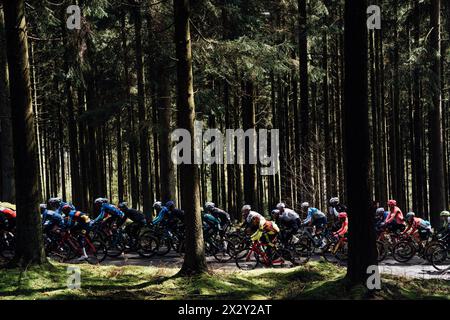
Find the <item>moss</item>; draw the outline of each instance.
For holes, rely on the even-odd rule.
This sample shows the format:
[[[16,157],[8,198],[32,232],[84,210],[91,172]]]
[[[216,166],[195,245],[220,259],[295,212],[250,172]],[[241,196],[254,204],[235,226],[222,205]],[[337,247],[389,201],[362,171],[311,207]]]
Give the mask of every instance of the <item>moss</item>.
[[[407,278],[391,276],[384,276],[381,290],[370,296],[364,286],[357,286],[347,291],[345,284],[345,268],[319,261],[291,269],[261,269],[250,271],[217,271],[192,277],[180,277],[176,276],[178,270],[174,268],[162,268],[135,266],[94,266],[85,264],[75,265],[81,269],[81,289],[73,290],[67,288],[67,265],[54,263],[44,268],[33,267],[25,272],[16,269],[10,270],[0,270],[0,299],[368,299],[449,299],[450,281],[417,279],[413,281]]]

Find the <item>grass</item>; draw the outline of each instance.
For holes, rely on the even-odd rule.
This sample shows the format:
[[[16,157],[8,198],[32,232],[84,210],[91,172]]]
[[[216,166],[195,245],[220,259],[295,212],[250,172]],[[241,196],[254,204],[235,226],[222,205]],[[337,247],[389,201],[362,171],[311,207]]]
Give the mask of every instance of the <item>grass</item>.
[[[210,274],[189,278],[174,277],[178,269],[135,266],[105,266],[75,265],[81,269],[81,289],[67,289],[67,265],[54,263],[42,268],[34,267],[24,272],[17,270],[0,270],[0,299],[146,299],[290,299],[363,299],[368,297],[364,287],[357,287],[347,292],[344,283],[345,268],[324,262],[311,262],[306,265],[292,269],[262,269],[251,271],[215,271]],[[414,279],[391,276],[383,276],[382,289],[369,298],[374,299],[449,299],[450,281]]]

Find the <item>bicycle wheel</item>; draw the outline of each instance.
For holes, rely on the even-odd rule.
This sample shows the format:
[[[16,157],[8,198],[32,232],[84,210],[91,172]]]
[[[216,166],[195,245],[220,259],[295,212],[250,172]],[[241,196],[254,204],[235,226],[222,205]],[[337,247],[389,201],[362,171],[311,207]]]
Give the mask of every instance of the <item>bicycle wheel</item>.
[[[449,250],[445,245],[441,244],[437,245],[439,246],[436,246],[431,255],[431,262],[434,268],[440,271],[447,270],[450,268],[450,254]]]
[[[146,232],[141,235],[137,241],[138,241],[138,251],[137,251],[140,256],[146,258],[150,258],[157,254],[159,247],[159,242],[158,238],[154,236],[151,232]]]
[[[234,247],[232,243],[230,241],[226,240],[220,240],[213,243],[216,247],[215,253],[213,255],[215,259],[219,262],[226,262],[230,261],[233,257],[234,255],[233,250],[234,252]]]
[[[45,249],[47,257],[58,262],[66,262],[76,257],[76,255],[68,244],[64,242],[65,243],[59,244],[61,245],[55,244],[49,244]]]
[[[107,255],[110,257],[115,258],[119,256],[124,252],[125,248],[124,242],[123,239],[123,235],[119,234],[115,234],[110,240],[106,242],[107,244]]]
[[[416,254],[416,250],[414,246],[411,242],[407,241],[399,241],[392,249],[392,253],[395,260],[401,263],[404,263],[409,261]]]
[[[236,256],[235,261],[238,268],[244,270],[252,270],[256,268],[258,266],[259,262],[259,257],[257,253],[253,251],[250,251],[250,249],[245,249],[240,252],[236,254]]]
[[[305,243],[301,242],[296,242],[298,243],[291,244],[290,247],[292,250],[294,254],[294,258],[296,263],[299,264],[303,264],[307,263],[310,259],[312,254],[310,248]]]
[[[88,257],[86,261],[91,264],[98,264],[105,260],[108,255],[107,247],[104,243],[99,240],[96,240],[86,244],[86,253]]]
[[[322,254],[323,258],[328,262],[334,263],[338,263],[339,261],[339,260],[336,256],[336,255],[334,251],[336,243],[330,243],[326,245],[323,249]]]
[[[171,250],[172,246],[172,242],[171,239],[165,236],[161,237],[163,238],[159,238],[159,245],[157,253],[158,256],[164,256],[168,254]]]
[[[435,241],[427,244],[423,250],[423,258],[429,262],[430,263],[432,263],[432,256],[434,252],[441,244],[439,241]]]
[[[384,243],[381,241],[377,240],[376,242],[378,257],[378,262],[380,262],[384,260],[386,258],[387,254],[387,250]]]

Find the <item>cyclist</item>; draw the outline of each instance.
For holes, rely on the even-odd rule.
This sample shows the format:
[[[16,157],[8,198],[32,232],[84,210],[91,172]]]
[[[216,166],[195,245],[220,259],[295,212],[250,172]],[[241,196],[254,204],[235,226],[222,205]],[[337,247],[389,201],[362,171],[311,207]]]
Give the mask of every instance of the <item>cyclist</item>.
[[[142,212],[132,208],[129,208],[127,202],[122,202],[118,204],[118,208],[124,213],[124,217],[122,219],[118,224],[119,227],[123,225],[128,219],[132,222],[125,227],[127,233],[134,239],[136,239],[140,231],[146,224],[146,220],[145,216]]]
[[[62,215],[52,210],[48,210],[46,204],[41,204],[40,207],[41,211],[42,219],[43,232],[48,234],[49,233],[53,233],[64,227],[64,219]]]
[[[326,225],[327,223],[327,219],[325,214],[318,209],[310,206],[308,202],[302,202],[301,207],[303,212],[307,213],[307,216],[305,220],[303,220],[302,225],[303,226],[307,225],[315,227],[315,234],[320,234],[323,229]]]
[[[220,224],[220,220],[215,217],[211,214],[206,212],[207,211],[203,211],[202,220],[204,235],[205,240],[210,238],[211,237],[215,234],[220,232],[221,230]]]
[[[341,212],[345,212],[347,211],[347,207],[343,204],[341,204],[339,198],[337,197],[331,197],[329,201],[329,205],[328,212],[330,219],[332,222],[332,230],[335,231],[339,229],[340,225],[339,219],[338,218],[338,214]]]
[[[300,216],[293,209],[287,208],[285,204],[283,203],[278,203],[276,207],[277,211],[278,209],[280,214],[279,217],[280,221],[284,221],[287,222],[292,225],[293,228],[297,227],[297,230],[301,223]]]
[[[439,231],[440,234],[448,234],[450,230],[450,212],[448,211],[442,211],[440,214],[440,215],[442,222],[442,226],[440,230]]]
[[[437,233],[438,233],[438,236],[441,240],[446,241],[448,247],[449,245],[450,247],[450,212],[448,211],[442,211],[440,214],[441,219],[443,223],[442,226]]]
[[[100,214],[95,218],[94,222],[95,224],[101,222],[105,223],[110,226],[115,222],[120,222],[125,216],[125,214],[115,206],[109,203],[109,200],[106,198],[97,198],[94,202],[94,206],[95,210]],[[74,211],[76,210],[71,209]]]
[[[252,211],[250,205],[244,205],[241,210],[243,221],[242,227],[248,228],[251,227],[251,222],[253,218],[253,217],[257,216],[261,218],[265,218],[262,215],[255,211]]]
[[[163,206],[161,201],[157,201],[153,204],[153,208],[155,209],[157,216],[152,220],[152,224],[155,225],[164,224],[165,220],[167,220],[167,216],[169,212],[168,208],[165,206]]]
[[[73,210],[70,205],[65,205],[62,209],[62,211],[65,215],[66,222],[65,225],[66,229],[70,231],[77,239],[82,249],[82,254],[79,258],[80,261],[84,260],[88,258],[86,251],[86,236],[90,230],[95,221],[91,221],[91,220],[87,214],[76,210]]]
[[[277,224],[284,227],[281,236],[282,240],[287,242],[291,239],[293,235],[297,233],[299,228],[301,224],[301,221],[299,216],[294,210],[285,208],[283,203],[279,203],[276,209],[272,211],[272,216]],[[282,208],[283,210],[278,209]]]
[[[405,217],[406,222],[407,226],[405,230],[401,234],[406,234],[414,237],[418,241],[424,241],[428,239],[431,234],[431,225],[429,221],[416,217],[414,212],[408,212]]]
[[[335,232],[333,234],[335,237],[342,238],[346,237],[348,230],[348,217],[346,212],[341,212],[338,214],[338,218],[341,224],[340,228]]]
[[[12,232],[14,229],[16,225],[16,212],[13,210],[9,208],[4,207],[0,207],[0,230],[6,230]]]
[[[171,200],[169,200],[165,205],[165,206],[168,210],[168,225],[170,229],[175,230],[181,228],[183,228],[184,224],[184,220],[185,214],[184,216],[184,211],[180,209],[175,207],[175,202]]]
[[[52,210],[58,213],[59,214],[61,214],[61,211],[64,206],[67,205],[71,206],[72,210],[76,210],[75,206],[73,204],[62,201],[62,199],[61,198],[53,197],[54,198],[50,198],[47,202],[47,209]]]
[[[396,200],[389,200],[387,204],[388,204],[389,210],[389,215],[386,220],[385,223],[389,229],[393,232],[402,232],[405,228],[405,224],[403,214],[401,210],[397,207],[397,203]]]
[[[257,215],[247,216],[247,220],[250,216],[250,221],[249,223],[252,227],[253,230],[256,230],[250,237],[252,241],[260,241],[267,245],[266,254],[267,252],[268,257],[272,259],[272,248],[274,245],[274,241],[280,231],[280,230],[274,221],[269,221],[260,215],[258,213]]]
[[[222,237],[226,235],[225,234],[231,223],[230,215],[225,211],[219,208],[217,208],[213,202],[206,202],[204,206],[206,212],[212,215],[217,219],[220,221],[220,234]]]
[[[375,218],[375,229],[378,234],[384,227],[385,225],[385,222],[389,214],[388,210],[387,212],[383,207],[379,207],[381,208],[376,209]]]

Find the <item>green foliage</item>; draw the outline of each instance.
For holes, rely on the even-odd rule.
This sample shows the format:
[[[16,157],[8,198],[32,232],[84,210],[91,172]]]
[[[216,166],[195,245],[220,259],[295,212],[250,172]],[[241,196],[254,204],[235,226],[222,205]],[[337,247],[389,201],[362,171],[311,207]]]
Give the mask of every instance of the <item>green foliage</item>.
[[[306,265],[292,269],[262,269],[251,271],[216,271],[210,274],[190,278],[174,277],[178,269],[131,266],[104,266],[78,265],[81,270],[81,288],[76,290],[67,289],[67,281],[66,264],[56,264],[42,268],[32,268],[25,272],[14,270],[0,270],[0,299],[153,299],[321,299],[368,299],[367,290],[363,287],[356,287],[348,291],[345,287],[344,275],[346,269],[324,262],[311,262]],[[448,299],[449,283],[443,280],[429,280],[417,279],[413,281],[401,277],[385,276],[382,283],[382,289],[373,296],[374,299]]]

